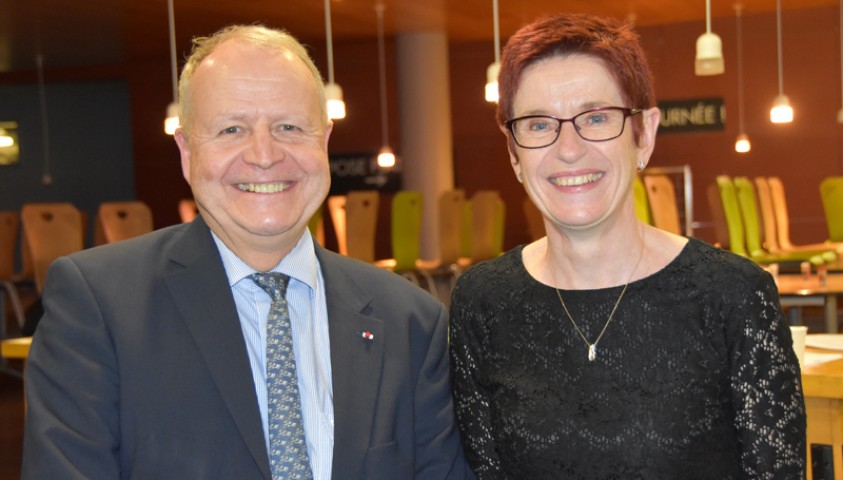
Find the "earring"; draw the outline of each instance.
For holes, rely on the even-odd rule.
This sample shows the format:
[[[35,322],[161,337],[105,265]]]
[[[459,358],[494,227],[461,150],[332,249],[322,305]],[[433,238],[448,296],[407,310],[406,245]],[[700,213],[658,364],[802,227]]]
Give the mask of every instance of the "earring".
[[[638,172],[642,172],[644,170],[645,166],[644,162],[640,160],[639,159],[637,166],[637,170]]]
[[[523,184],[523,181],[521,173],[519,172],[520,173],[516,173],[516,177],[518,182]]]

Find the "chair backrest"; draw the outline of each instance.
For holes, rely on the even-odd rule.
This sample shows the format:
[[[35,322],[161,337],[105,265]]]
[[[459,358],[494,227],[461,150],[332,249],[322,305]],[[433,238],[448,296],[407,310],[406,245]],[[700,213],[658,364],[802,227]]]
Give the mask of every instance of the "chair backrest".
[[[472,248],[473,242],[472,238],[473,232],[473,207],[471,199],[464,202],[461,214],[460,239],[460,256],[463,258],[471,258],[472,254]]]
[[[100,204],[98,211],[97,229],[101,229],[105,244],[125,240],[153,231],[153,219],[151,210],[146,204],[140,201],[131,201],[129,202],[105,202]]]
[[[459,189],[445,191],[440,194],[438,206],[439,212],[439,230],[438,234],[440,258],[439,259],[442,265],[450,265],[455,264],[461,255],[462,230],[464,207],[466,203],[464,190]]]
[[[505,209],[504,204],[497,191],[477,191],[471,199],[472,209],[471,261],[476,262],[496,257],[501,254],[503,249],[503,244]]]
[[[762,229],[763,239],[763,243],[766,250],[772,253],[778,253],[783,252],[778,241],[778,237],[776,217],[768,181],[766,177],[757,177],[753,179],[755,186],[761,215],[763,230]]]
[[[746,245],[747,251],[751,257],[765,253],[761,240],[761,230],[755,190],[751,181],[745,177],[737,177],[733,179],[737,195],[742,218],[743,219]]]
[[[395,263],[394,271],[401,271],[414,270],[420,255],[420,245],[423,209],[423,196],[421,191],[398,191],[393,197],[391,208],[391,239],[392,253]]]
[[[346,195],[334,195],[328,197],[327,201],[329,212],[331,219],[337,242],[338,252],[343,255],[348,255],[347,242],[347,234],[346,227],[347,223],[346,216]]]
[[[21,212],[22,225],[32,258],[36,287],[39,293],[43,291],[49,267],[57,258],[83,249],[83,233],[84,229],[81,213],[70,203],[34,203],[23,205]]]
[[[830,241],[835,242],[839,242],[843,241],[843,176],[826,177],[820,184],[820,192]]]
[[[783,183],[779,177],[772,176],[767,178],[776,223],[777,241],[778,246],[784,250],[792,250],[794,246],[790,239],[789,228],[789,215],[786,202],[784,187]]]
[[[373,189],[366,191],[351,191],[346,196],[345,210],[346,220],[346,240],[348,256],[370,263],[375,261],[375,245],[379,200],[379,193]]]
[[[653,220],[651,214],[646,187],[640,176],[636,175],[633,180],[633,190],[636,216],[640,221],[653,226]]]
[[[711,215],[712,215],[712,221],[715,233],[715,244],[721,248],[726,249],[730,249],[730,243],[729,232],[718,185],[715,183],[708,186],[706,193]]]
[[[20,218],[18,212],[6,211],[0,212],[0,281],[7,281],[13,279],[15,275],[15,259],[18,243]],[[0,308],[5,308],[5,306],[0,306]]]
[[[535,241],[545,236],[546,234],[543,214],[528,196],[523,199],[522,204],[522,209],[527,221],[528,231],[531,240]]]
[[[744,227],[734,183],[730,177],[726,175],[721,175],[716,177],[716,183],[718,187],[729,236],[729,248],[731,252],[746,257],[748,256],[746,248]]]
[[[652,224],[658,228],[678,235],[682,235],[678,207],[675,193],[675,189],[670,179],[667,175],[647,175],[642,179],[646,187],[646,191],[652,217]]]
[[[198,214],[198,209],[195,200],[191,199],[181,199],[178,205],[179,215],[182,222],[185,223],[193,221]]]

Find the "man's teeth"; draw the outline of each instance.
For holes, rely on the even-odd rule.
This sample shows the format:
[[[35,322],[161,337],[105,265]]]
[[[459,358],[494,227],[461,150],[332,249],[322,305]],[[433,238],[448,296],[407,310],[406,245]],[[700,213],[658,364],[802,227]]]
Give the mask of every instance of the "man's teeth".
[[[551,179],[551,181],[554,185],[563,187],[574,186],[579,186],[588,183],[594,182],[603,177],[603,173],[592,173],[588,174],[576,176],[560,177]]]
[[[252,183],[244,184],[243,183],[236,185],[240,190],[245,191],[259,193],[274,193],[281,192],[287,189],[289,185],[286,183],[256,184]]]

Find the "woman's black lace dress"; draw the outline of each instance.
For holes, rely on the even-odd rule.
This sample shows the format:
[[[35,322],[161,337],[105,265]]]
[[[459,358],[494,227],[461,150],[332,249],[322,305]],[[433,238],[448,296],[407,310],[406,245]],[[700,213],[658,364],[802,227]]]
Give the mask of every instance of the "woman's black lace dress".
[[[631,283],[598,347],[596,359],[589,363],[586,346],[569,321],[553,288],[535,281],[522,266],[521,247],[466,271],[454,291],[451,310],[451,362],[456,411],[468,457],[479,479],[618,479],[799,479],[804,477],[806,423],[799,369],[772,277],[750,262],[691,238],[678,257],[658,273]],[[623,287],[594,290],[560,291],[571,314],[590,342],[598,335]]]

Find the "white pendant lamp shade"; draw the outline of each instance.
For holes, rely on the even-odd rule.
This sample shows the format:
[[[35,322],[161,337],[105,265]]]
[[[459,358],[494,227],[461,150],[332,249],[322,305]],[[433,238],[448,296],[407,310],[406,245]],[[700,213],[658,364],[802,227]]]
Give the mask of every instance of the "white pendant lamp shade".
[[[737,138],[735,145],[735,151],[739,153],[748,153],[751,149],[751,144],[749,138],[745,133],[741,133]]]
[[[395,156],[392,150],[389,146],[385,146],[380,149],[377,159],[378,166],[382,168],[391,168],[395,166],[396,161]]]
[[[164,122],[164,130],[167,135],[173,135],[180,124],[179,120],[178,109],[178,103],[173,102],[168,105],[166,118]]]
[[[777,96],[774,101],[773,106],[770,112],[770,118],[772,123],[789,123],[793,121],[793,109],[790,104],[787,96],[782,94]]]
[[[493,62],[487,69],[487,82],[485,86],[485,101],[497,103],[499,99],[498,80],[498,76],[500,69],[500,62]]]
[[[695,73],[698,76],[706,76],[724,74],[724,61],[722,51],[722,42],[719,36],[713,33],[707,32],[699,36],[696,43],[696,50]]]
[[[719,36],[711,32],[710,0],[706,0],[706,32],[699,36],[696,43],[695,76],[706,76],[724,74],[724,62],[722,50],[722,42]]]
[[[343,100],[343,95],[341,87],[335,83],[328,83],[325,87],[327,103],[328,118],[333,119],[340,119],[345,118],[346,114],[345,104]]]

